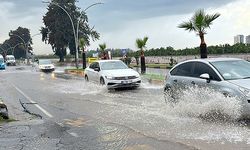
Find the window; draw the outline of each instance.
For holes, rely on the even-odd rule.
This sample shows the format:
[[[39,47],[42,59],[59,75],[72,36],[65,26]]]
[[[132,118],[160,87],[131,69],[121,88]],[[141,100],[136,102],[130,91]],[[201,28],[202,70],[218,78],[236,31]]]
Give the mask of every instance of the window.
[[[171,75],[182,76],[192,76],[192,72],[193,64],[195,63],[191,62],[187,62],[187,63],[182,64],[178,66],[170,72]]]
[[[104,62],[100,63],[102,71],[103,70],[108,70],[123,69],[128,69],[127,65],[126,65],[121,61],[110,61],[108,62]]]
[[[93,69],[99,67],[98,63],[96,62],[93,63],[89,65],[91,66],[89,68]]]
[[[212,68],[208,65],[204,63],[198,62],[196,62],[195,65],[193,75],[193,77],[195,77],[199,78],[200,76],[201,75],[206,73],[209,74],[211,80],[213,80],[220,81],[221,79],[219,77]]]

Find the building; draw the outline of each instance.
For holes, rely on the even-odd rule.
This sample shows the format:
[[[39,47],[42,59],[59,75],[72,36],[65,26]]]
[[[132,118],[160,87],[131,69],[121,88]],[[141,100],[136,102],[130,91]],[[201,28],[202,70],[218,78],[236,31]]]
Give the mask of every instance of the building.
[[[246,37],[246,44],[250,44],[250,35],[249,35],[247,36]]]
[[[238,35],[234,36],[234,44],[239,43],[244,43],[244,35]]]

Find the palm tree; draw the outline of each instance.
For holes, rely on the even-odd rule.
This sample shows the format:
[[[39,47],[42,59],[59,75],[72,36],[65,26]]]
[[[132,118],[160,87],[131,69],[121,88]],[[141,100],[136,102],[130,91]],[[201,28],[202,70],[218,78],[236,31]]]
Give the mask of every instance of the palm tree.
[[[204,10],[201,9],[201,10],[196,11],[194,15],[188,22],[184,22],[179,25],[178,27],[180,28],[184,28],[184,29],[189,31],[189,32],[193,31],[197,33],[199,36],[201,41],[200,46],[200,52],[201,58],[207,58],[207,46],[204,39],[204,35],[206,34],[206,29],[209,28],[213,21],[219,17],[221,15],[217,13],[216,13],[212,15],[205,14]]]
[[[146,73],[145,59],[144,54],[144,49],[146,48],[146,44],[148,40],[148,37],[144,37],[143,39],[138,39],[140,38],[136,39],[136,45],[139,50],[140,48],[141,58],[141,72],[142,74]]]
[[[105,52],[106,47],[106,43],[102,43],[104,44],[99,44],[99,47],[101,51],[101,55],[102,59],[105,59],[105,57],[107,54]]]

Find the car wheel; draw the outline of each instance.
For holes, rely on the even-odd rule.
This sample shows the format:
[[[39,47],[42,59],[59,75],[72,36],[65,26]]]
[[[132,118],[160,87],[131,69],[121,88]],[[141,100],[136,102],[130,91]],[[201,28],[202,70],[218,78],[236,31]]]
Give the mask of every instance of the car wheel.
[[[105,82],[102,76],[100,79],[100,83],[101,85],[105,85]]]
[[[88,77],[89,76],[85,75],[85,81],[89,81]]]

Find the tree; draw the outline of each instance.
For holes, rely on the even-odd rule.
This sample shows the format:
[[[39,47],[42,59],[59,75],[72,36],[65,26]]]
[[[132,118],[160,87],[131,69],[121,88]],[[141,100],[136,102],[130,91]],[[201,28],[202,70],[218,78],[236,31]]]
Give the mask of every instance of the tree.
[[[28,52],[32,53],[33,48],[31,47],[32,43],[32,38],[31,38],[29,29],[21,27],[19,27],[15,30],[11,30],[9,33],[9,39],[5,40],[1,46],[1,53],[3,56],[8,55],[12,55],[12,54],[18,59],[22,57],[24,58],[27,56],[25,52],[30,53]]]
[[[107,46],[106,47],[106,43],[102,43],[104,44],[99,44],[99,46],[102,60],[103,59],[107,59],[105,58],[107,54],[106,54],[105,50]]]
[[[212,15],[205,14],[204,10],[198,10],[194,15],[188,22],[184,22],[179,25],[178,27],[180,28],[184,28],[185,30],[189,30],[189,32],[193,31],[197,33],[199,36],[201,41],[200,46],[200,52],[201,58],[207,58],[207,46],[205,42],[204,36],[206,33],[206,29],[209,28],[213,21],[219,17],[221,15],[217,13],[216,13]]]
[[[140,54],[141,52],[140,56],[141,54],[141,72],[142,74],[146,73],[146,67],[145,62],[144,49],[146,48],[146,44],[148,40],[148,37],[144,37],[143,39],[138,39],[140,38],[136,39],[136,45],[139,50],[140,48]]]
[[[85,44],[87,47],[90,43],[90,39],[95,40],[99,39],[99,33],[98,33],[89,26],[88,22],[88,18],[85,12],[80,12],[80,8],[76,7],[75,3],[76,3],[77,0],[52,0],[50,4],[48,6],[48,11],[43,18],[43,20],[45,27],[42,27],[40,31],[42,34],[42,41],[51,45],[54,53],[60,58],[60,62],[63,62],[66,54],[66,49],[69,48],[70,50],[70,54],[76,54],[75,42],[74,33],[76,34],[76,31],[74,31],[69,17],[65,11],[62,9],[65,9],[71,17],[72,19],[75,30],[76,30],[77,24],[77,23],[80,19],[79,30],[79,38],[83,38],[85,40]],[[59,5],[59,6],[55,5],[55,3]],[[78,43],[78,38],[77,41]]]

